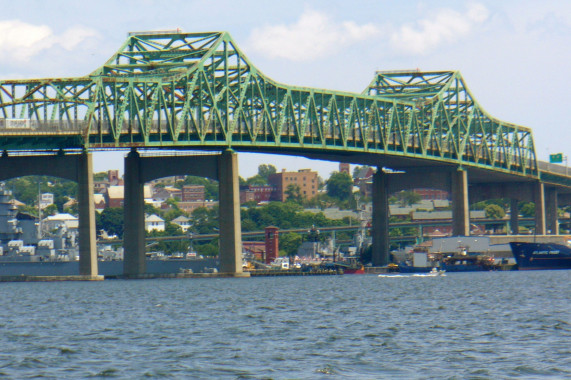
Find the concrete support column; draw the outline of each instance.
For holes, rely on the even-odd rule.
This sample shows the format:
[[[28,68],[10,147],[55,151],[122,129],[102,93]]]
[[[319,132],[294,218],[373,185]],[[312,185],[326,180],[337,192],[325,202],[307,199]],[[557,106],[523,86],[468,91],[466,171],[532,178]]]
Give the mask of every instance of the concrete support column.
[[[461,169],[452,172],[452,208],[453,206],[452,212],[453,236],[469,236],[470,234],[469,212],[468,191],[468,182],[467,171]]]
[[[144,182],[141,181],[141,160],[137,151],[133,149],[125,159],[125,175],[124,198],[124,234],[123,238],[124,246],[124,275],[140,275],[146,273],[146,267],[144,211]]]
[[[373,207],[372,214],[373,229],[372,230],[372,262],[373,266],[384,266],[388,264],[389,260],[389,217],[388,194],[388,175],[383,172],[382,168],[378,168],[376,172],[373,176],[373,184],[372,203]]]
[[[558,235],[559,233],[558,213],[557,212],[558,206],[557,193],[557,189],[551,188],[546,190],[546,218],[547,230],[549,230],[551,234]]]
[[[510,208],[510,229],[512,234],[517,235],[519,234],[519,210],[518,203],[519,203],[518,199],[513,198],[511,199]]]
[[[219,178],[219,213],[220,235],[220,273],[238,274],[242,274],[242,251],[239,188],[237,155],[231,150],[226,150],[220,155],[218,164]]]
[[[77,173],[78,183],[78,201],[79,223],[79,275],[98,276],[96,237],[95,208],[94,201],[93,172],[92,155],[88,153],[83,153],[78,159]]]
[[[546,224],[545,201],[544,186],[542,182],[537,182],[534,186],[534,194],[533,198],[535,203],[535,235],[546,235]]]

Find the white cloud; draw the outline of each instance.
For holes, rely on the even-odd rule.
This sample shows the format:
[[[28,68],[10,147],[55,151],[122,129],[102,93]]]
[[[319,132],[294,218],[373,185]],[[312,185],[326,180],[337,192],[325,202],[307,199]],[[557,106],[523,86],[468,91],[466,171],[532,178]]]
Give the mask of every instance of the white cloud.
[[[462,37],[468,35],[477,25],[481,24],[487,20],[489,16],[489,12],[486,7],[480,4],[471,4],[464,14],[450,9],[442,9],[436,13],[434,17],[430,19],[424,19],[417,21],[416,25],[406,24],[402,26],[391,34],[390,42],[393,48],[404,53],[415,54],[423,54],[444,43],[448,43],[456,41]]]
[[[326,14],[307,8],[295,24],[287,25],[283,24],[253,29],[249,39],[249,45],[255,50],[272,58],[283,58],[295,61],[309,61],[329,55],[349,44],[365,40],[380,33],[376,26],[372,24],[359,25],[351,21],[337,23],[329,18]]]
[[[71,50],[73,49],[86,39],[99,36],[97,32],[91,29],[80,26],[76,26],[67,30],[60,36],[56,38],[57,43],[67,50]]]
[[[56,35],[48,25],[35,25],[23,22],[19,20],[5,20],[0,22],[0,61],[21,63],[27,62],[34,56],[43,50],[51,48],[58,45],[67,50],[71,50],[84,40],[98,35],[96,31],[83,27],[74,27],[67,30],[60,35]]]

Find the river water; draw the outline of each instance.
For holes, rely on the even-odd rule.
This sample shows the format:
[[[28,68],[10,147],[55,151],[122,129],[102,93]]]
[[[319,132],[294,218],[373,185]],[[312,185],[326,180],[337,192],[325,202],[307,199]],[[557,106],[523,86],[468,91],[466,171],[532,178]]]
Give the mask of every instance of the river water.
[[[404,379],[451,378],[458,379],[571,378],[571,271],[552,271],[452,273],[444,277],[401,277],[391,278],[363,275],[234,279],[194,279],[108,280],[99,282],[0,283],[0,378],[144,378],[317,379],[352,378],[359,379],[400,378]]]

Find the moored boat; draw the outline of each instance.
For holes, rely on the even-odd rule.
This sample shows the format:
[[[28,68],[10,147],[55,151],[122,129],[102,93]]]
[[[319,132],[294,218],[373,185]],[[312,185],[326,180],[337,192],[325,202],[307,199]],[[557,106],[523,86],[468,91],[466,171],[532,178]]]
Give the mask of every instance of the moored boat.
[[[556,243],[544,243],[522,242],[509,242],[511,249],[519,270],[531,270],[554,269],[571,269],[571,248],[567,245]]]
[[[363,264],[355,257],[347,257],[342,260],[334,263],[335,267],[339,269],[342,269],[344,274],[364,274],[365,270]]]

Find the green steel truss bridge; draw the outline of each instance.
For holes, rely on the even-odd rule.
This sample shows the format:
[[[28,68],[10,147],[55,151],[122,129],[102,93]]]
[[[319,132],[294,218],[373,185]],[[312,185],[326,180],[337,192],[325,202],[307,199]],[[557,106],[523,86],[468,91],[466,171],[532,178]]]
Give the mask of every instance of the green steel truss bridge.
[[[121,48],[101,67],[84,77],[0,81],[0,149],[8,151],[66,150],[79,149],[96,150],[138,147],[142,148],[215,150],[229,148],[245,151],[288,152],[335,155],[374,154],[404,161],[408,159],[482,169],[538,179],[539,172],[531,129],[501,121],[489,115],[478,103],[457,71],[423,72],[419,71],[377,72],[369,85],[361,94],[290,86],[278,83],[262,74],[239,49],[227,32],[185,34],[173,32],[132,33]]]

